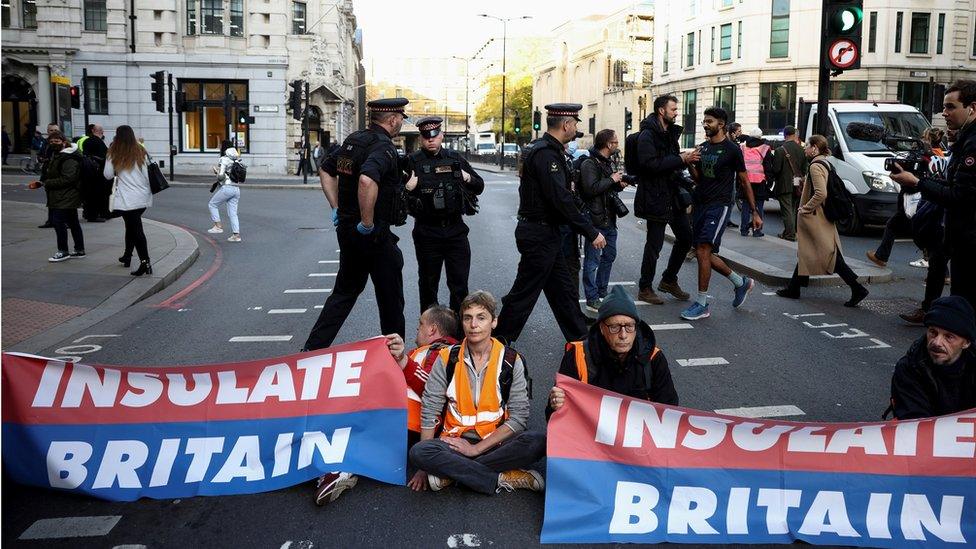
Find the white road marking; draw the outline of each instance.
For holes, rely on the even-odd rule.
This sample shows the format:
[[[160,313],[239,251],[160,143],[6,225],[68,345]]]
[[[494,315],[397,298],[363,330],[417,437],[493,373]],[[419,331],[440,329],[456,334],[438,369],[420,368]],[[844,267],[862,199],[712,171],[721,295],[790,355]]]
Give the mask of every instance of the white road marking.
[[[291,340],[293,336],[291,335],[275,335],[271,336],[236,336],[229,339],[229,342],[287,342]]]
[[[890,345],[880,340],[875,338],[871,338],[870,341],[876,344],[871,346],[858,347],[857,350],[877,349],[890,348]]]
[[[324,307],[324,305],[315,305],[314,308],[317,309],[323,309]]]
[[[676,330],[693,329],[693,325],[686,323],[678,323],[674,324],[660,324],[650,325],[651,329],[655,331],[672,330]]]
[[[79,343],[89,338],[109,338],[120,337],[120,335],[113,334],[97,335],[87,335],[80,338],[74,340],[74,343]]]
[[[122,545],[118,545],[113,547],[112,549],[147,549],[147,545],[137,544],[124,544]]]
[[[88,517],[72,517],[43,519],[35,521],[29,528],[22,533],[18,539],[28,540],[35,539],[48,539],[103,536],[109,533],[122,517],[118,516],[92,516]]]
[[[481,547],[481,538],[476,534],[470,534],[466,533],[464,534],[452,534],[447,540],[447,545],[449,548],[468,547]]]
[[[816,313],[802,314],[794,315],[783,312],[784,315],[791,318],[795,320],[799,318],[821,316],[825,316],[825,313]]]
[[[708,358],[677,359],[677,361],[680,366],[698,366],[721,365],[730,364],[727,360],[722,357],[712,357]]]
[[[859,329],[855,328],[851,328],[850,331],[845,331],[837,335],[833,335],[825,330],[821,330],[820,333],[832,339],[848,339],[853,338],[866,337],[870,336],[870,334]]]
[[[282,293],[289,294],[317,293],[328,293],[332,291],[331,289],[290,289],[285,291]]]
[[[336,277],[338,273],[311,273],[307,276],[310,277]]]
[[[774,291],[770,292],[763,292],[762,295],[768,296],[772,296],[776,295],[776,292]]]
[[[317,262],[320,264],[338,264],[339,262],[339,260],[321,260]]]
[[[612,286],[635,286],[637,282],[630,281],[626,281],[628,282],[611,282],[607,285]]]
[[[296,308],[294,309],[272,309],[268,310],[268,314],[298,314],[307,312],[308,308]]]
[[[746,418],[759,418],[780,417],[806,415],[803,411],[797,407],[792,405],[781,405],[777,406],[744,407],[740,408],[722,409],[713,410],[714,412],[720,414]]]

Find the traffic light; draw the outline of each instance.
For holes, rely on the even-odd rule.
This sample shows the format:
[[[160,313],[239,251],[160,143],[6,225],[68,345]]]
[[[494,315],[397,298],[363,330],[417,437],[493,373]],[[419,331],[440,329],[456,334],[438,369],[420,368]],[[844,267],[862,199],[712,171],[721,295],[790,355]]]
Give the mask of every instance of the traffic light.
[[[533,114],[533,130],[538,132],[541,128],[541,113],[537,108]]]
[[[625,107],[624,119],[625,125],[625,131],[629,132],[633,127],[633,116],[632,111]]]
[[[588,119],[589,127],[589,132],[592,136],[596,134],[596,115],[594,114]]]
[[[859,69],[861,65],[861,51],[863,12],[863,0],[826,0],[824,8],[826,12],[824,19],[826,26],[824,37],[826,59],[822,60],[832,71],[839,71]]]
[[[186,110],[185,102],[186,104],[186,92],[182,90],[175,92],[174,105],[175,112],[180,113]]]
[[[514,132],[516,135],[520,135],[521,131],[521,122],[520,115],[516,113],[514,120]]]
[[[301,120],[303,115],[302,102],[302,89],[304,84],[302,80],[297,80],[290,83],[291,90],[288,103],[289,107],[292,111],[292,115],[295,120]]]
[[[249,125],[254,123],[254,117],[248,115],[248,110],[247,105],[238,111],[237,123],[240,125]]]
[[[71,109],[80,109],[80,90],[78,86],[71,86],[69,90],[70,94]]]
[[[155,105],[156,112],[165,112],[165,102],[166,98],[165,91],[165,71],[161,70],[151,74],[150,76],[153,80],[151,87],[151,97]]]

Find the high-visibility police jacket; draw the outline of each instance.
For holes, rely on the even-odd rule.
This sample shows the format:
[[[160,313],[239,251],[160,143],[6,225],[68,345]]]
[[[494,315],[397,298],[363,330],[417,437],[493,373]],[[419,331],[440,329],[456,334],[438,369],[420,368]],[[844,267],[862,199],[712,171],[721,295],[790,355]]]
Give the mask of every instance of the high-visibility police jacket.
[[[453,376],[448,381],[446,392],[446,402],[441,437],[459,437],[471,430],[475,430],[480,438],[484,438],[493,432],[506,421],[508,414],[503,401],[499,374],[501,370],[505,346],[496,339],[492,339],[492,346],[476,405],[471,389],[467,368],[464,363],[466,353],[465,342],[460,343],[456,362],[453,369]],[[451,349],[440,349],[440,356],[443,364],[449,365]]]
[[[764,144],[757,147],[742,146],[743,155],[749,182],[755,184],[762,183],[765,179],[765,173],[763,167],[763,161],[771,148]]]
[[[422,396],[427,379],[440,350],[455,345],[457,341],[449,337],[444,337],[436,340],[430,344],[419,347],[408,353],[406,366],[402,369],[407,384],[408,410],[408,430],[420,433],[421,429],[420,423]]]

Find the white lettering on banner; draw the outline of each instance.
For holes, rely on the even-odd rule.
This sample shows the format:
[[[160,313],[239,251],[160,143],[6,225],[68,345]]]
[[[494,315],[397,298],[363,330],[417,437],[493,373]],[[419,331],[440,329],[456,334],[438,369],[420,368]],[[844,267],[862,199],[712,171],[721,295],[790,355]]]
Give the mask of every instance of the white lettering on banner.
[[[54,403],[63,373],[65,366],[65,362],[55,361],[48,361],[42,373],[41,379],[31,407],[52,407]]]
[[[160,450],[157,455],[156,462],[152,474],[149,486],[154,487],[163,486],[167,484],[180,446],[180,439],[163,439]]]
[[[748,535],[748,506],[750,497],[751,489],[744,487],[734,487],[730,489],[726,526],[727,534],[737,534]]]
[[[699,434],[690,429],[686,433],[681,445],[684,447],[697,450],[708,450],[717,447],[725,438],[728,429],[727,425],[734,422],[732,420],[723,418],[688,415],[688,422],[691,427],[701,430],[703,433]]]
[[[291,371],[287,364],[282,363],[269,366],[264,369],[257,380],[254,390],[248,399],[248,403],[252,403],[265,402],[268,397],[272,396],[277,398],[279,402],[292,401],[296,400],[294,383]]]
[[[927,530],[943,541],[958,543],[967,543],[961,531],[961,518],[964,500],[963,496],[943,496],[938,520],[927,498],[923,495],[907,494],[904,501],[903,510],[901,514],[901,529],[906,539],[923,541],[927,539],[923,530]]]
[[[787,519],[789,509],[800,507],[801,490],[787,490],[762,488],[758,490],[757,506],[766,507],[766,521],[768,534],[779,535],[787,534],[789,530]]]
[[[80,441],[51,441],[46,458],[49,483],[52,488],[74,489],[81,485],[87,477],[87,470],[84,465],[92,457],[93,449],[90,444]]]
[[[851,524],[848,515],[845,499],[842,492],[832,491],[819,491],[806,514],[798,532],[805,535],[818,536],[824,533],[833,533],[843,537],[861,537]]]
[[[120,401],[120,404],[131,407],[142,407],[150,405],[157,400],[162,394],[164,386],[157,374],[147,373],[130,373],[127,377],[127,381],[130,386],[141,392],[137,394],[130,389],[124,395]]]
[[[783,434],[793,429],[793,426],[783,425],[775,425],[767,426],[756,423],[750,423],[746,422],[735,425],[732,430],[732,438],[735,444],[740,448],[747,451],[759,452],[768,450],[777,444]]]
[[[290,464],[292,452],[292,445],[294,438],[294,433],[280,433],[275,444],[273,473],[272,478],[284,475],[288,472]]]
[[[86,389],[95,407],[113,407],[120,384],[121,376],[120,370],[104,369],[104,380],[100,378],[96,369],[90,366],[79,364],[72,364],[72,370],[62,402],[62,408],[75,408],[79,407]]]
[[[141,484],[136,470],[144,465],[149,455],[149,447],[141,441],[135,440],[114,440],[107,442],[98,471],[94,480],[93,489],[112,488],[117,479],[120,488],[140,488]]]
[[[815,432],[823,430],[823,427],[807,426],[798,429],[790,433],[788,437],[787,450],[793,452],[800,452],[821,453],[825,452],[827,435],[814,435]]]
[[[827,453],[847,454],[852,447],[863,448],[865,454],[872,455],[889,455],[884,439],[881,425],[868,425],[860,427],[845,429],[838,429],[834,432],[826,449]]]
[[[919,421],[901,421],[896,424],[895,430],[894,449],[894,455],[899,456],[915,456],[917,452],[917,442]]]
[[[614,511],[609,528],[609,534],[642,534],[653,532],[658,527],[658,519],[653,510],[660,498],[659,491],[652,485],[634,482],[618,481],[616,486]]]
[[[194,384],[193,391],[187,390],[186,379],[183,374],[167,374],[168,383],[168,398],[174,404],[180,406],[194,406],[204,401],[209,395],[212,389],[212,383],[210,375],[206,373],[193,373],[192,377]]]
[[[351,427],[346,427],[334,430],[331,442],[323,432],[304,432],[300,445],[297,468],[301,469],[311,465],[314,452],[317,451],[325,463],[338,463],[343,460],[351,433]]]
[[[714,515],[718,504],[717,497],[714,492],[706,488],[683,486],[675,486],[673,490],[669,509],[667,530],[669,534],[680,534],[687,535],[690,528],[694,534],[719,534],[708,522],[707,519]]]
[[[677,410],[669,408],[664,409],[659,418],[657,407],[645,402],[632,401],[628,408],[623,441],[623,448],[634,448],[642,446],[644,437],[645,427],[656,448],[675,448],[679,424],[683,413]]]
[[[304,379],[301,396],[301,400],[314,400],[318,398],[318,393],[321,381],[321,374],[323,369],[332,367],[332,354],[327,354],[298,360],[297,365],[297,369],[305,371]]]
[[[611,446],[616,444],[618,421],[620,410],[623,401],[622,398],[604,395],[601,401],[600,410],[595,440],[598,443]]]
[[[242,388],[237,386],[237,379],[235,371],[223,371],[217,372],[218,386],[218,390],[215,403],[219,405],[222,404],[243,404],[247,402],[248,392],[248,388]]]
[[[933,453],[934,457],[969,458],[976,457],[976,442],[963,442],[958,439],[973,439],[976,434],[973,430],[976,430],[976,414],[965,414],[963,415],[939,418],[935,420],[933,443]]]
[[[235,478],[241,477],[248,481],[259,481],[265,478],[264,472],[260,457],[259,437],[255,435],[240,436],[225,462],[211,482],[218,483],[224,483],[229,482]]]
[[[186,453],[193,456],[185,477],[185,483],[202,482],[209,467],[211,461],[214,454],[222,451],[224,441],[224,437],[205,437],[201,438],[192,438],[187,440]]]
[[[871,493],[868,504],[866,525],[869,537],[883,539],[891,539],[890,531],[887,520],[892,498],[892,494],[878,493]]]
[[[363,363],[366,356],[366,350],[337,353],[335,370],[329,393],[329,398],[344,397],[354,397],[360,395],[360,383],[357,381],[361,374],[361,366],[354,366],[354,365]]]

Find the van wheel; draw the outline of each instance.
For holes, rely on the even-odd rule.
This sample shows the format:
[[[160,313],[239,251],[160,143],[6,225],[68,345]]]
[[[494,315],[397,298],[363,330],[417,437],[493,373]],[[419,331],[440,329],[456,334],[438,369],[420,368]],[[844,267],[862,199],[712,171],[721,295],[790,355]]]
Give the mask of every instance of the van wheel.
[[[839,233],[846,236],[856,236],[863,230],[863,224],[856,205],[853,200],[849,195],[847,198],[850,203],[852,215],[848,220],[838,223],[837,226]]]

